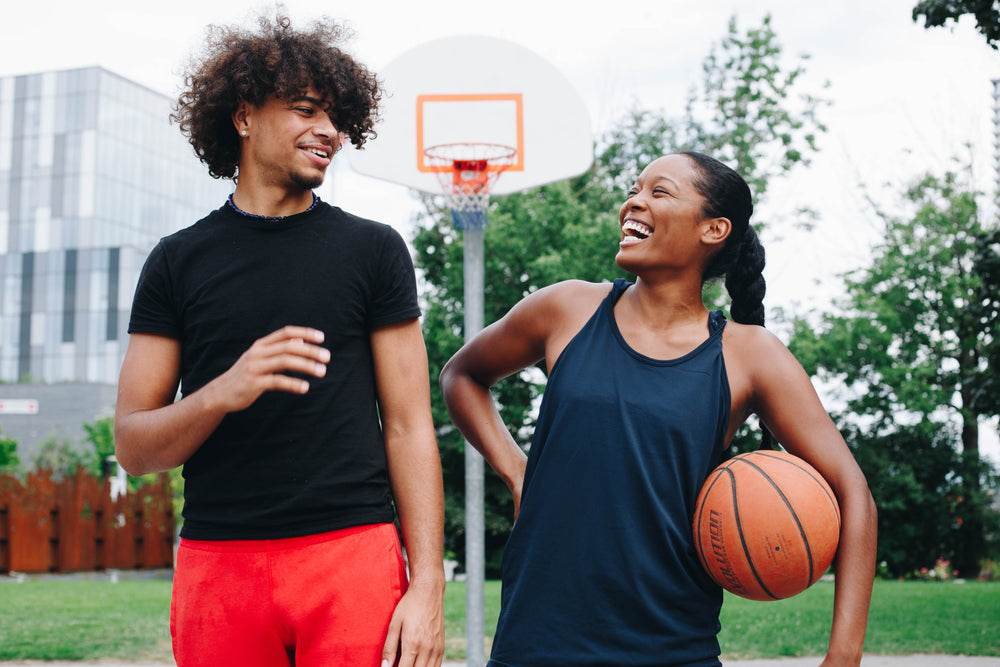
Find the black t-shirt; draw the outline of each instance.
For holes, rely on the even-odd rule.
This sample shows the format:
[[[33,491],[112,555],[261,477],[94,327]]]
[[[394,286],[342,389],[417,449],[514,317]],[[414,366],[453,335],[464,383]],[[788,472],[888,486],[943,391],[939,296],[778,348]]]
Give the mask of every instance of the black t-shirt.
[[[392,521],[393,513],[369,337],[373,329],[419,316],[413,265],[402,237],[388,225],[366,220],[320,202],[313,210],[275,222],[246,218],[225,205],[192,226],[160,240],[141,271],[128,332],[165,335],[181,341],[181,394],[186,397],[231,367],[254,341],[288,324],[322,329],[331,357],[325,378],[309,377],[310,391],[304,395],[268,391],[244,411],[229,414],[184,466],[185,498],[183,536],[192,539],[269,539],[305,535],[359,525]]]

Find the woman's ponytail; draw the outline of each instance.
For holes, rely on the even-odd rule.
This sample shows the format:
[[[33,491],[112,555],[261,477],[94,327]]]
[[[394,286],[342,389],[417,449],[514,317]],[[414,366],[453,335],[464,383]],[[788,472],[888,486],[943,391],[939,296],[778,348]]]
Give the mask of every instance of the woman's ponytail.
[[[726,273],[725,286],[731,298],[730,314],[733,320],[745,324],[764,325],[765,315],[763,300],[766,290],[766,284],[762,274],[765,263],[765,252],[753,227],[749,225],[744,233],[734,264]]]
[[[708,263],[703,273],[703,281],[725,275],[725,286],[731,298],[730,315],[734,322],[764,326],[765,314],[763,303],[766,287],[762,272],[765,265],[765,253],[754,228],[748,223],[753,211],[751,192],[744,179],[734,170],[715,159],[697,152],[684,152],[696,165],[699,173],[693,183],[705,201],[703,214],[707,217],[725,217],[732,223],[732,230],[722,247]],[[762,432],[761,449],[773,449],[773,439],[768,429],[761,423]]]

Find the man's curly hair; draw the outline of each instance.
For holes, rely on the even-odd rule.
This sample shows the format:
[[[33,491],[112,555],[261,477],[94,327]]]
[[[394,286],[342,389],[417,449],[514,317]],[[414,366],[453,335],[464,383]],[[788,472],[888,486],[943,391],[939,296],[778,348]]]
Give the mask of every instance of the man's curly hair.
[[[241,144],[231,117],[242,100],[259,107],[272,95],[282,99],[292,98],[311,86],[333,105],[327,112],[338,131],[347,136],[355,147],[361,148],[367,140],[377,135],[373,128],[379,117],[379,106],[382,96],[381,84],[373,73],[335,45],[350,37],[350,31],[328,19],[316,20],[304,31],[292,30],[289,17],[279,16],[273,20],[261,16],[257,32],[234,26],[210,26],[202,57],[193,59],[184,77],[185,90],[179,97],[170,116],[188,138],[198,156],[214,178],[236,178]]]

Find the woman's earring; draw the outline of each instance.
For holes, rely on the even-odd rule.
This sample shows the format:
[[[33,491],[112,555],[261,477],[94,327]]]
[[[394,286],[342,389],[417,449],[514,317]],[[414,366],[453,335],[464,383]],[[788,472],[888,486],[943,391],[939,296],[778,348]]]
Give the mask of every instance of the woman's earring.
[[[241,135],[243,136],[247,136],[247,132],[245,129],[241,131]]]

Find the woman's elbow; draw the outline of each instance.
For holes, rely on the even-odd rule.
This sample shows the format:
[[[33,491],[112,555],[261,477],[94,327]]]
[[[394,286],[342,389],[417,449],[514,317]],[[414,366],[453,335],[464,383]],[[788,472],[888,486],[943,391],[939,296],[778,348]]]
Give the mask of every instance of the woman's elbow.
[[[460,373],[459,369],[460,363],[458,360],[458,353],[446,362],[441,371],[438,380],[439,386],[446,403],[454,389]]]

